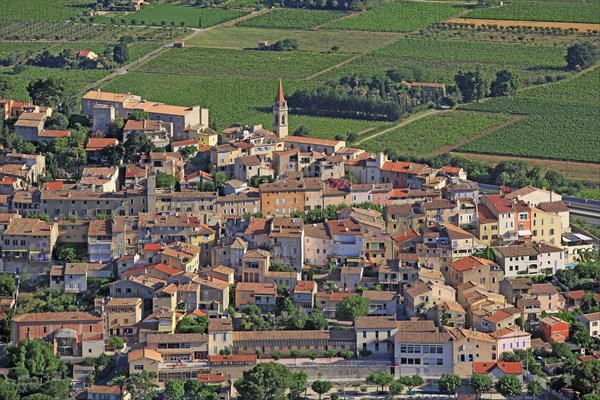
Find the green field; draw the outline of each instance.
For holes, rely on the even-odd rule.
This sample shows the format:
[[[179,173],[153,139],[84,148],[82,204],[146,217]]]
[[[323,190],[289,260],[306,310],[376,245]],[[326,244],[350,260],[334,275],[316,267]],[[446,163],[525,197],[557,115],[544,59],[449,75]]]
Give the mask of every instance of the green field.
[[[70,17],[78,15],[93,8],[93,5],[97,2],[94,0],[53,0],[49,2],[46,0],[2,0],[0,3],[0,21],[25,21],[29,20],[48,21],[65,21]]]
[[[415,70],[414,78],[409,76],[406,80],[453,83],[455,74],[460,70],[469,70],[478,66],[490,78],[501,69],[507,68],[517,71],[523,85],[544,80],[547,75],[552,76],[563,74],[564,58],[566,51],[566,45],[549,46],[512,43],[496,43],[468,40],[442,39],[432,40],[419,38],[402,39],[389,46],[375,51],[350,62],[337,69],[323,75],[323,79],[335,79],[360,72],[369,75],[379,74],[389,69]]]
[[[154,25],[159,26],[163,23],[170,26],[172,21],[176,26],[180,26],[183,21],[187,27],[204,28],[212,26],[243,16],[245,13],[239,10],[227,9],[213,9],[182,5],[160,4],[156,4],[143,7],[141,11],[127,15],[111,14],[96,18],[96,22],[103,23],[109,23],[113,18],[117,24],[125,20],[127,24],[131,24],[135,20],[136,24],[147,25]]]
[[[237,50],[206,48],[186,48],[182,49],[172,49],[143,66],[142,71],[157,73],[220,76],[262,77],[284,78],[291,79],[304,78],[347,59],[348,55],[334,54],[320,54],[301,52],[284,52],[249,50]]]
[[[238,49],[251,49],[256,48],[259,41],[267,40],[271,43],[284,39],[296,39],[299,46],[297,51],[322,52],[329,52],[334,45],[339,47],[338,53],[363,54],[393,43],[398,38],[399,34],[389,33],[355,32],[348,36],[348,32],[316,30],[281,29],[252,28],[251,27],[224,27],[212,30],[186,41],[186,46],[215,47]]]
[[[235,25],[239,26],[265,28],[286,29],[308,29],[342,17],[347,14],[343,12],[300,9],[276,9],[272,11],[247,20],[241,21]]]
[[[334,29],[368,31],[401,32],[409,32],[421,29],[433,23],[457,14],[465,10],[465,6],[457,4],[429,2],[409,2],[402,1],[398,2],[390,2],[358,15],[346,18],[326,24],[323,29]]]
[[[61,78],[67,81],[73,92],[80,90],[88,84],[96,81],[108,75],[109,71],[103,70],[72,70],[34,67],[30,66],[25,66],[20,74],[13,74],[11,68],[0,67],[0,75],[4,75],[8,77],[11,82],[11,90],[5,97],[16,99],[21,101],[28,100],[29,96],[26,89],[27,85],[32,81],[38,79],[46,79],[50,77]]]
[[[514,97],[499,98],[484,103],[468,105],[464,109],[498,112],[507,112],[527,114],[525,119],[485,137],[463,146],[460,150],[481,153],[551,158],[577,161],[600,162],[600,96],[600,71],[596,69],[576,78],[520,92]]]
[[[359,147],[370,152],[393,152],[398,155],[403,154],[409,154],[422,156],[430,154],[441,147],[454,144],[478,134],[487,129],[503,124],[512,118],[506,114],[482,113],[459,111],[452,111],[420,119],[394,130],[388,132],[361,143]]]
[[[561,2],[553,1],[531,2],[527,1],[525,2],[510,2],[501,7],[495,8],[482,8],[474,9],[464,16],[466,18],[473,18],[511,20],[539,21],[556,22],[595,23],[600,23],[600,3],[588,2]]]
[[[130,91],[148,99],[179,105],[193,105],[197,104],[210,109],[210,117],[218,130],[234,124],[263,124],[268,128],[272,128],[271,111],[278,83],[278,79],[252,78],[191,76],[130,72],[111,81],[101,88],[107,91],[126,92]],[[332,138],[337,134],[345,134],[349,132],[359,132],[372,127],[383,127],[386,123],[369,121],[324,118],[305,116],[291,115],[289,120],[291,133],[302,124],[308,127],[312,135],[325,138]],[[283,80],[285,93],[291,93],[298,88],[314,85],[312,81],[291,81]]]

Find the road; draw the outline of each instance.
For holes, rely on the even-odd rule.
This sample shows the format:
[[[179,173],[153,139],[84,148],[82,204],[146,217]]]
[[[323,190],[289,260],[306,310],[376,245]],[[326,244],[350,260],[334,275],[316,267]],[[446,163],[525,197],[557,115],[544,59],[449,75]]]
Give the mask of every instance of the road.
[[[100,385],[107,385],[108,382],[118,375],[120,370],[128,371],[128,367],[127,354],[123,354],[119,353],[114,357],[115,361],[115,366],[113,370],[108,376],[101,380],[96,384]]]
[[[147,62],[157,57],[167,50],[173,47],[174,43],[178,41],[185,41],[197,36],[199,36],[211,30],[224,26],[231,26],[239,22],[271,11],[271,9],[263,9],[226,22],[206,28],[201,29],[195,28],[191,28],[193,32],[186,36],[169,42],[147,54],[114,71],[105,77],[97,81],[91,83],[87,85],[76,94],[80,97],[94,88],[97,88],[104,83],[119,76],[125,75],[131,70],[135,69]]]
[[[577,203],[573,202],[565,201],[565,203],[569,209],[570,215],[574,218],[582,218],[587,222],[593,225],[600,225],[600,209],[597,205]]]

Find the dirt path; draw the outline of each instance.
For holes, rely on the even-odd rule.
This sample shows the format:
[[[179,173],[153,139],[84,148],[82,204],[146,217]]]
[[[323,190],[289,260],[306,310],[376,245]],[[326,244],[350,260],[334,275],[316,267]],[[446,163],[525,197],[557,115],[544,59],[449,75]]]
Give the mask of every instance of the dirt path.
[[[343,19],[354,17],[361,15],[363,12],[361,11],[359,12],[353,12],[349,14],[333,20],[331,20],[315,26],[310,29],[313,30],[318,30],[323,26],[328,24],[331,23],[339,21]]]
[[[435,155],[450,152],[466,144],[479,139],[524,119],[527,115],[515,114],[510,120],[500,125],[488,128],[484,130],[478,134],[474,136],[466,138],[462,140],[457,143],[451,145],[447,145],[439,148],[432,153]]]
[[[310,80],[321,75],[326,73],[334,69],[335,69],[339,68],[348,63],[362,56],[362,54],[359,54],[338,63],[334,65],[317,72],[307,77],[305,77],[299,80]]]
[[[580,32],[585,32],[589,30],[591,31],[600,29],[600,24],[588,23],[551,22],[519,20],[505,20],[483,19],[469,18],[465,17],[459,18],[454,17],[444,20],[445,23],[461,24],[475,24],[476,26],[487,25],[493,25],[506,27],[515,26],[524,26],[546,28],[559,28],[565,30],[574,29]]]
[[[77,93],[78,98],[90,90],[101,85],[110,80],[117,77],[139,68],[149,61],[157,57],[172,47],[176,41],[185,41],[222,26],[231,26],[238,22],[263,14],[270,12],[270,9],[263,9],[226,22],[203,29],[194,29],[192,33],[182,38],[171,41],[164,45],[120,68],[114,71],[105,77],[87,85]]]
[[[433,110],[429,110],[421,114],[414,116],[410,117],[395,125],[391,127],[385,129],[373,135],[353,143],[354,148],[355,147],[364,142],[375,138],[379,136],[388,132],[409,124],[415,121],[429,116],[446,112],[451,110]]]

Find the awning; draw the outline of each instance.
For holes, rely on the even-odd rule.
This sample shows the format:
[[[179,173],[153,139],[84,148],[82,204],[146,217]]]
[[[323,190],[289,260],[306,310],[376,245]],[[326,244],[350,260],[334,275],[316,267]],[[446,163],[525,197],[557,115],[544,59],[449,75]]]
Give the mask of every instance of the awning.
[[[532,234],[530,230],[519,230],[518,233],[519,236],[531,236]]]

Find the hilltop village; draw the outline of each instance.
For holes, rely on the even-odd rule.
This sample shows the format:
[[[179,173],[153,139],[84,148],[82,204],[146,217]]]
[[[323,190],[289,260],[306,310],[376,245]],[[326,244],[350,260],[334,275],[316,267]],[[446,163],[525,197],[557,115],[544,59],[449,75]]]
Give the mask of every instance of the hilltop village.
[[[579,394],[598,393],[598,380],[562,382],[565,376],[584,376],[587,368],[599,368],[600,292],[596,239],[570,223],[569,210],[558,193],[531,186],[494,192],[481,189],[462,168],[388,160],[388,156],[345,146],[345,141],[291,135],[288,105],[280,82],[273,105],[273,127],[235,125],[218,132],[209,127],[209,110],[197,106],[183,107],[159,103],[131,94],[90,91],[81,98],[81,114],[88,118],[78,129],[87,133],[85,141],[79,142],[80,132],[57,127],[52,109],[14,100],[1,100],[0,111],[11,126],[10,135],[41,150],[32,154],[5,153],[0,160],[0,288],[2,312],[1,336],[9,343],[3,355],[7,379],[0,387],[18,391],[26,379],[37,378],[43,394],[52,379],[67,379],[71,395],[89,399],[129,399],[167,388],[169,392],[182,381],[180,398],[203,390],[206,399],[235,397],[236,389],[244,390],[245,372],[272,361],[306,377],[304,384],[331,381],[342,386],[370,384],[384,388],[395,380],[413,391],[425,384],[434,389],[454,375],[467,382],[475,376],[488,376],[492,382],[509,377],[523,383],[543,376],[549,389]],[[47,358],[46,368],[36,363],[37,373],[27,360],[33,353]],[[43,155],[43,149],[53,149],[53,160]]]

